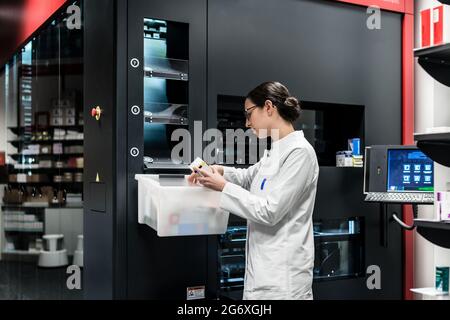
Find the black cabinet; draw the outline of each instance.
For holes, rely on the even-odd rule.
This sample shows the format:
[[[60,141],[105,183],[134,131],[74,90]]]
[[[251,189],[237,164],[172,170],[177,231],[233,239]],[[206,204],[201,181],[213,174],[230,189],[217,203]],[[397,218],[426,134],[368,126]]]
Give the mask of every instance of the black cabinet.
[[[206,109],[206,0],[199,0],[186,2],[174,1],[152,1],[136,0],[128,2],[128,72],[127,131],[128,151],[136,147],[139,151],[137,157],[128,152],[127,171],[128,200],[127,213],[127,276],[128,298],[175,299],[186,299],[187,287],[207,286],[207,236],[189,237],[159,238],[152,229],[145,225],[139,225],[137,219],[137,182],[134,178],[134,174],[143,173],[144,163],[144,156],[151,158],[146,164],[148,169],[153,169],[153,165],[164,163],[171,166],[170,153],[173,146],[170,142],[171,134],[175,128],[186,128],[193,132],[194,122],[204,120]],[[132,106],[138,106],[142,110],[137,114],[132,112]],[[133,65],[133,59],[139,60],[139,66]]]

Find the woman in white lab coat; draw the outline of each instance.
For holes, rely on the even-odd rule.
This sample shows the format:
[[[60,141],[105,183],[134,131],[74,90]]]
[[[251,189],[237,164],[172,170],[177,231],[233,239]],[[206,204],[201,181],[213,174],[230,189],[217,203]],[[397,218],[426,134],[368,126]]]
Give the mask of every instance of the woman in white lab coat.
[[[288,89],[279,82],[266,82],[253,89],[248,95],[245,101],[246,126],[252,129],[259,138],[265,138],[270,134],[272,141],[272,148],[265,152],[260,161],[247,169],[239,169],[216,165],[212,166],[213,174],[201,169],[202,177],[196,174],[190,176],[191,181],[200,183],[205,186],[222,192],[220,207],[247,220],[246,264],[244,284],[244,299],[313,299],[312,290],[314,255],[314,246],[312,216],[314,206],[319,169],[315,151],[305,138],[302,131],[295,131],[293,125],[300,113],[300,107],[296,98],[290,96]]]

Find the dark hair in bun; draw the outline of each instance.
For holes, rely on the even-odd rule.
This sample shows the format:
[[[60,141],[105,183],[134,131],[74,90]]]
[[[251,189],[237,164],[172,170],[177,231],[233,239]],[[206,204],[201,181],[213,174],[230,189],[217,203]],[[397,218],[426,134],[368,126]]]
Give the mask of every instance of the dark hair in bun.
[[[299,102],[295,97],[291,96],[287,88],[281,83],[271,81],[273,82],[265,82],[259,85],[251,91],[248,94],[246,98],[250,99],[254,103],[259,107],[263,107],[266,100],[270,100],[272,104],[276,106],[281,117],[288,122],[293,123],[296,121],[300,114],[301,110]]]

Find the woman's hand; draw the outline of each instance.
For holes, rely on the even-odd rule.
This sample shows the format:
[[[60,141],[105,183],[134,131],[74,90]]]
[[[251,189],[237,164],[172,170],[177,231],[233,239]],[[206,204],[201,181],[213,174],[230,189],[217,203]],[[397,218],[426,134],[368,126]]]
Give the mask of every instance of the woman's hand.
[[[204,186],[217,191],[222,191],[225,186],[227,182],[225,178],[223,176],[223,168],[216,168],[222,166],[211,166],[212,172],[212,173],[206,170],[202,169],[195,168],[196,171],[200,172],[202,176],[196,176],[195,179],[197,181]]]
[[[189,182],[193,184],[197,184],[198,182],[198,180],[197,179],[201,176],[197,173],[194,172],[187,178]],[[215,170],[223,176],[224,172],[223,166],[219,165],[211,165],[213,166],[209,166],[214,170]]]

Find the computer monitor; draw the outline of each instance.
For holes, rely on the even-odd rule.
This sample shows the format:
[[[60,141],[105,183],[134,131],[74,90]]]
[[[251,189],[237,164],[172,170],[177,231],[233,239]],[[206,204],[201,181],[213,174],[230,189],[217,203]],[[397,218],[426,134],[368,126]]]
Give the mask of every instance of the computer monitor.
[[[393,148],[387,148],[387,192],[434,192],[434,166],[433,161],[429,158],[421,151],[417,149]]]

